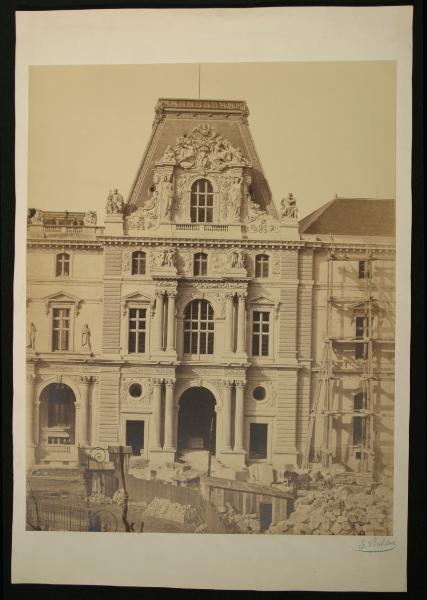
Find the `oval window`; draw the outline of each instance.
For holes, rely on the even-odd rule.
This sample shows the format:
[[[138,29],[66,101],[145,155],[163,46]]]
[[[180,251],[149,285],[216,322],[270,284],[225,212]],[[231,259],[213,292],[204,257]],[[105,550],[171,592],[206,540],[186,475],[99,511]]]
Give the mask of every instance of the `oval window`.
[[[130,385],[129,389],[129,393],[132,397],[137,398],[141,396],[142,394],[142,388],[141,384],[137,383],[134,383]]]
[[[266,389],[262,386],[257,386],[253,391],[253,396],[255,400],[260,401],[265,399],[266,395]]]

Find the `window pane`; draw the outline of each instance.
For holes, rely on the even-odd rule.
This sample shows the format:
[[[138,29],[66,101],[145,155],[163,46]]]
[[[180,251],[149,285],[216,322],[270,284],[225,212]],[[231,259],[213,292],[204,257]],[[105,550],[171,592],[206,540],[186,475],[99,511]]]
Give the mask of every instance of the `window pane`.
[[[262,354],[263,356],[267,356],[269,352],[268,353],[269,341],[268,336],[264,336],[266,335],[262,336]]]
[[[256,356],[259,355],[258,348],[258,335],[253,335],[252,338],[252,354]]]
[[[190,352],[190,335],[189,331],[185,331],[184,336],[184,353],[189,354]]]

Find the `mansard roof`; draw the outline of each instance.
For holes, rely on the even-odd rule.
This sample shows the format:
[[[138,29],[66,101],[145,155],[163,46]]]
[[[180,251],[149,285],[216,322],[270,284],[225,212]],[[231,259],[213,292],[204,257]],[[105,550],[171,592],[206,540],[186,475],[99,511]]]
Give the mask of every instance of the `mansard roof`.
[[[178,157],[174,165],[189,171],[197,171],[197,165],[194,161],[194,156],[187,162],[181,158],[183,149],[188,147],[188,152],[197,145],[196,161],[201,147],[208,169],[215,171],[220,161],[214,161],[213,156],[215,140],[223,141],[222,151],[225,157],[225,147],[235,152],[229,165],[241,163],[251,168],[251,189],[253,197],[263,210],[267,211],[272,217],[279,218],[272,200],[272,195],[264,174],[248,125],[248,107],[245,101],[177,99],[163,99],[158,100],[156,107],[152,133],[138,170],[128,198],[129,208],[142,206],[149,196],[149,190],[153,183],[153,175],[155,166],[174,154]]]
[[[300,234],[323,234],[365,236],[378,236],[395,237],[395,201],[391,199],[347,198],[337,197],[302,219],[299,224]]]

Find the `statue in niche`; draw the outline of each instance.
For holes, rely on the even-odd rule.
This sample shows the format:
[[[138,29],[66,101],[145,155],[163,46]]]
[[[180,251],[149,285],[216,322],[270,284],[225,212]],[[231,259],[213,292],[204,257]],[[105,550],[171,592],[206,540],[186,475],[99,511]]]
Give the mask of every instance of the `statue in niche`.
[[[242,177],[234,177],[229,189],[229,198],[230,202],[229,211],[229,215],[232,220],[239,220],[241,207],[242,193],[241,185],[242,181]]]
[[[97,222],[97,215],[95,211],[89,211],[85,213],[84,220],[84,225],[91,226],[96,226]]]
[[[240,269],[240,270],[245,268],[244,263],[244,254],[243,252],[239,250],[240,251],[233,251],[230,256],[230,267],[233,269]]]
[[[164,215],[170,218],[172,213],[172,207],[174,196],[174,191],[173,186],[172,177],[169,178],[168,175],[164,175],[163,179],[161,183],[161,195],[164,205]]]
[[[118,189],[114,189],[112,193],[110,189],[110,191],[107,199],[106,208],[106,215],[115,214],[122,214],[124,207],[124,202],[123,197],[118,191]]]
[[[175,163],[176,159],[174,151],[172,147],[173,146],[168,145],[165,150],[163,155],[160,160],[160,162]]]
[[[37,331],[35,326],[33,322],[32,321],[29,325],[27,333],[27,348],[33,350],[35,350],[36,337],[36,333]]]
[[[88,324],[84,324],[82,328],[81,341],[81,347],[83,348],[87,348],[90,354],[92,354],[91,343],[91,333]]]
[[[286,199],[284,197],[281,201],[281,217],[286,218],[297,219],[298,215],[298,209],[296,203],[296,199],[291,192]]]

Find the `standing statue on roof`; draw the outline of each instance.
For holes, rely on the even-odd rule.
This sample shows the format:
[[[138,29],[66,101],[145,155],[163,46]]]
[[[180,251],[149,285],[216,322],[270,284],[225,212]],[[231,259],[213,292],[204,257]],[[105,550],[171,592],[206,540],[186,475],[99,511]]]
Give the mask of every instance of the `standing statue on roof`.
[[[296,204],[296,199],[291,192],[287,197],[281,200],[281,215],[282,219],[284,218],[297,219],[298,215],[298,208]]]

